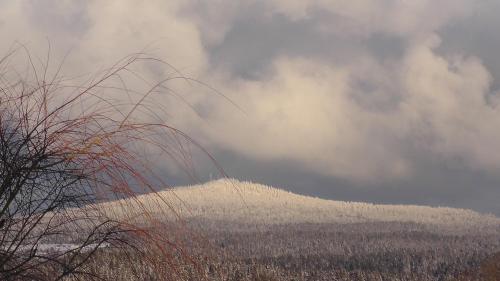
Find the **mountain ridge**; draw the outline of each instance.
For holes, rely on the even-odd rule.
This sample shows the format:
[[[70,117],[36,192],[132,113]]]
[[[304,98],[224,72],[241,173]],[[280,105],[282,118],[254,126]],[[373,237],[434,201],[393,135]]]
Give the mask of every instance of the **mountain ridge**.
[[[248,182],[242,182],[232,179],[221,179],[202,184],[174,188],[152,194],[139,195],[132,200],[128,199],[105,203],[105,209],[117,216],[121,213],[135,213],[143,211],[166,219],[176,218],[209,220],[253,224],[326,223],[351,223],[384,222],[414,223],[430,226],[437,226],[454,230],[477,230],[492,229],[496,231],[500,230],[500,219],[490,214],[481,214],[471,210],[446,207],[435,207],[412,205],[387,205],[357,202],[337,201],[301,195],[269,186]]]

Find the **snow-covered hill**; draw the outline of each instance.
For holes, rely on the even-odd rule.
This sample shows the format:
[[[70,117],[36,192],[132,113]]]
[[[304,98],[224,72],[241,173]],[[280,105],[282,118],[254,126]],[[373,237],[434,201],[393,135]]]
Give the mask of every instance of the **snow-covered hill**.
[[[106,211],[115,216],[137,214],[147,210],[147,214],[159,217],[172,217],[174,212],[182,218],[198,218],[212,220],[242,223],[261,224],[309,223],[352,223],[375,222],[406,222],[419,223],[431,226],[449,227],[466,230],[493,229],[500,229],[500,219],[492,215],[485,215],[469,210],[440,207],[439,208],[408,205],[380,205],[365,203],[335,201],[299,195],[279,189],[254,183],[223,179],[204,184],[187,187],[180,187],[158,193],[138,196],[135,200],[123,200],[106,203],[102,205]]]

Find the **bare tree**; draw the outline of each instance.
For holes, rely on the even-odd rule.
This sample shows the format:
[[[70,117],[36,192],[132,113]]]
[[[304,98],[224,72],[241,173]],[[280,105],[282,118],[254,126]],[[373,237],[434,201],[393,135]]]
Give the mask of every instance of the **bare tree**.
[[[154,192],[157,187],[168,186],[156,173],[142,153],[145,147],[166,155],[179,162],[186,162],[184,144],[197,145],[181,132],[167,125],[158,114],[164,109],[147,101],[158,91],[171,91],[164,85],[169,81],[181,79],[188,80],[172,68],[172,75],[156,83],[150,83],[133,70],[133,65],[148,63],[168,65],[160,60],[141,53],[130,55],[88,80],[78,83],[61,75],[61,66],[55,67],[55,72],[50,76],[49,56],[44,60],[35,60],[27,50],[22,46],[0,60],[0,180],[0,280],[59,280],[71,276],[99,277],[85,270],[85,263],[103,247],[141,251],[146,243],[158,248],[162,258],[172,257],[172,253],[180,250],[175,243],[162,236],[153,232],[125,215],[118,219],[101,210],[98,203],[107,200],[134,196],[140,191]],[[10,60],[21,53],[29,69],[23,73],[15,72]],[[141,92],[134,90],[123,82],[132,77],[148,88]],[[160,204],[169,204],[160,200]]]

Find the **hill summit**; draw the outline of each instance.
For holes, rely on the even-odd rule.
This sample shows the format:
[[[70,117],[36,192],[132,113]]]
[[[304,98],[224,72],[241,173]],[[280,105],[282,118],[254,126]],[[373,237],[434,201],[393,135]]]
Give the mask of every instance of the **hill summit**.
[[[335,201],[295,194],[284,190],[250,182],[242,182],[232,179],[222,179],[203,184],[184,187],[178,187],[152,194],[140,195],[133,200],[129,199],[106,203],[106,209],[115,211],[117,215],[125,210],[128,214],[139,208],[154,214],[167,216],[174,211],[176,216],[188,219],[201,219],[254,224],[324,223],[347,223],[390,222],[413,223],[435,226],[450,227],[462,229],[481,229],[485,227],[498,229],[500,225],[500,219],[492,215],[485,215],[469,210],[444,207],[433,207],[409,205],[384,205],[367,203]]]

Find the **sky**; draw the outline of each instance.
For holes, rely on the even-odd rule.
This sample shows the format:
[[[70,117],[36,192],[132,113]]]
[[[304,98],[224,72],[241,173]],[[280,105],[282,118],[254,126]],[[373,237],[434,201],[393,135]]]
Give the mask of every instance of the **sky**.
[[[170,64],[140,65],[137,71],[150,80],[159,80],[181,73],[204,84],[176,80],[168,85],[172,92],[158,93],[151,99],[164,110],[166,122],[184,131],[206,149],[228,176],[281,187],[298,193],[339,200],[460,207],[500,215],[500,65],[499,0],[319,0],[315,1],[295,0],[211,0],[153,0],[140,3],[130,0],[88,1],[70,1],[0,0],[0,53],[6,53],[20,42],[38,57],[45,57],[50,46],[50,57],[55,66],[66,56],[63,73],[69,76],[102,70],[128,54],[141,51],[162,59]],[[217,169],[203,152],[193,151],[198,177],[202,181],[217,177]],[[174,185],[187,182],[181,169],[168,160],[157,157],[158,164]]]

